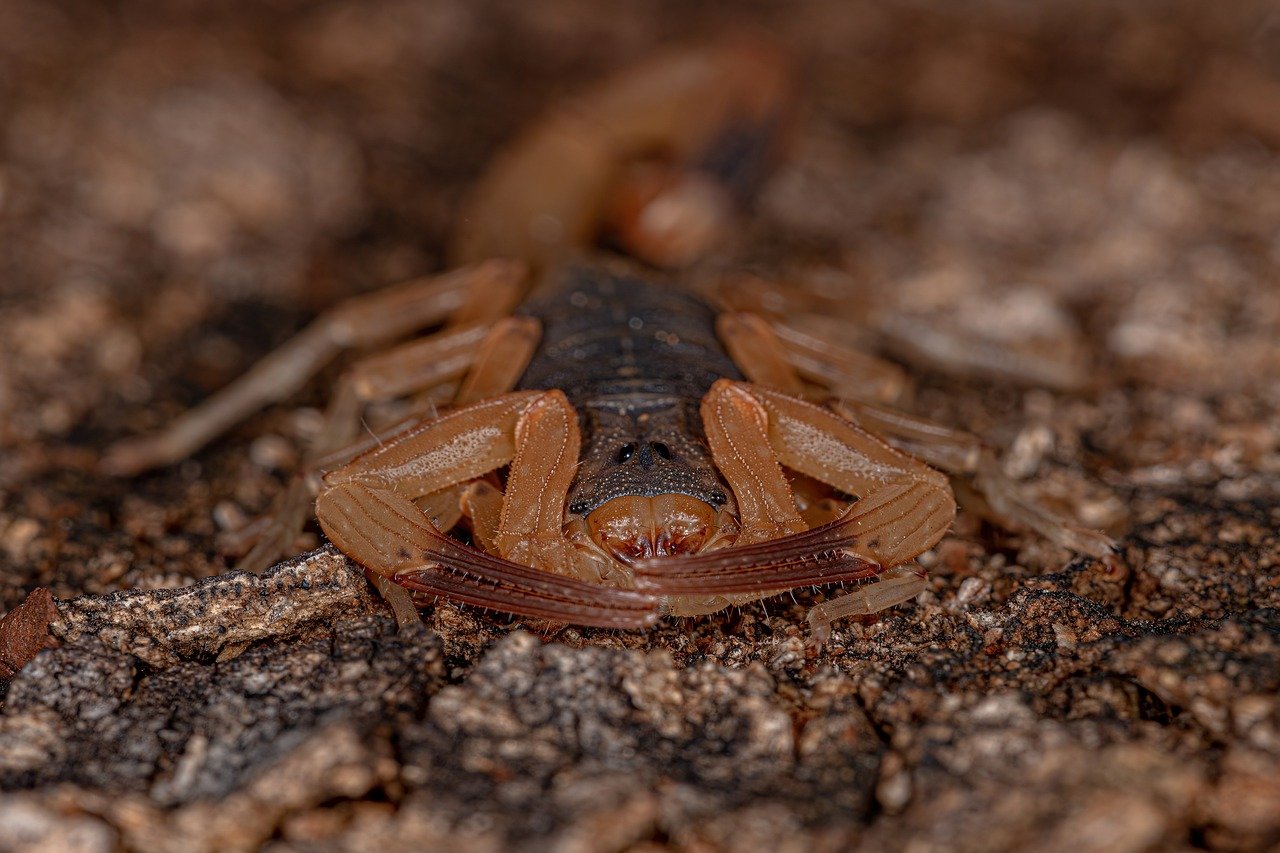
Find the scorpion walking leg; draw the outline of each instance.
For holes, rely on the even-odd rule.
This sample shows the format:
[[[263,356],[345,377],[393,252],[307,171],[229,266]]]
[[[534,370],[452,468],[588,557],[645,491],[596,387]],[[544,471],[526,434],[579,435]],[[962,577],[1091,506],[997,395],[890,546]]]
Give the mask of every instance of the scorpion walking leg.
[[[259,408],[290,395],[339,352],[347,348],[381,345],[441,321],[462,305],[470,288],[486,289],[492,282],[525,275],[523,266],[509,261],[489,261],[436,277],[411,281],[399,286],[349,300],[328,311],[284,345],[257,363],[249,372],[195,408],[183,414],[158,434],[123,440],[110,447],[99,464],[105,473],[129,476],[185,458]]]
[[[482,549],[491,553],[497,552],[497,532],[499,528],[504,498],[503,492],[486,480],[478,480],[468,486],[460,499],[460,504],[463,515],[470,521],[474,540]]]
[[[310,463],[317,464],[328,456],[355,443],[358,436],[362,413],[367,405],[407,396],[416,392],[428,391],[461,379],[476,360],[491,329],[483,324],[443,331],[435,335],[412,341],[355,362],[339,378],[320,427],[308,450],[307,457]]]
[[[877,366],[884,363],[783,323],[766,324],[761,318],[748,314],[726,314],[718,322],[718,331],[746,375],[754,381],[794,395],[799,374],[838,395],[829,405],[841,417],[864,428],[894,446],[950,474],[971,479],[1001,523],[1023,524],[1053,542],[1089,556],[1102,557],[1114,551],[1114,543],[1104,534],[1077,526],[1033,500],[1005,475],[990,448],[973,435],[872,402],[875,395],[861,392],[894,387],[882,381],[890,377]]]
[[[801,324],[774,320],[771,327],[784,352],[787,363],[802,377],[840,396],[889,404],[897,403],[907,396],[911,386],[907,373],[900,366],[836,342]]]
[[[861,498],[842,517],[828,525],[770,540],[675,560],[638,562],[635,569],[640,587],[660,593],[687,595],[778,590],[801,585],[865,578],[907,561],[936,544],[948,528],[956,506],[946,477],[814,405],[760,387],[720,379],[704,399],[704,418],[713,456],[737,497],[740,491],[750,497],[739,510],[743,529],[796,525],[794,505],[788,513],[779,464]],[[769,463],[737,464],[746,459],[745,448],[764,445],[773,456]]]
[[[457,601],[531,617],[614,628],[645,627],[657,619],[657,600],[643,593],[606,587],[476,550],[446,537],[412,500],[469,481],[510,463],[509,492],[496,540],[514,554],[554,570],[565,551],[551,539],[553,527],[559,535],[568,480],[549,478],[551,468],[566,468],[571,479],[577,419],[561,392],[516,392],[468,406],[402,434],[325,477],[325,488],[317,499],[317,516],[330,539],[364,566],[423,596],[440,594]]]
[[[974,487],[986,501],[999,523],[1024,525],[1050,541],[1074,551],[1097,558],[1103,558],[1115,552],[1114,542],[1102,532],[1080,527],[1043,506],[1028,495],[1004,473],[993,451],[975,436],[943,426],[931,421],[882,407],[846,400],[835,400],[830,405],[840,416],[877,434],[894,445],[954,475],[971,478]]]
[[[818,336],[800,326],[787,324],[749,312],[722,313],[717,321],[717,332],[733,359],[752,382],[795,396],[809,399],[817,395],[802,380],[813,383],[828,393],[846,397],[884,402],[894,402],[902,398],[909,388],[909,380],[901,367]]]
[[[320,429],[308,450],[302,467],[289,481],[264,517],[265,525],[252,525],[253,547],[237,562],[236,569],[260,573],[288,550],[308,518],[316,489],[315,476],[325,458],[354,441],[363,405],[370,402],[398,397],[415,390],[460,377],[466,372],[487,330],[482,327],[471,327],[441,334],[399,346],[388,352],[366,358],[352,365],[339,380]],[[224,548],[244,547],[246,536],[224,542]]]
[[[502,276],[492,276],[478,286],[472,287],[460,307],[450,316],[446,329],[457,329],[465,326],[491,324],[500,319],[510,316],[525,296],[530,283],[530,270],[524,263],[507,262],[517,270],[518,274]],[[494,254],[494,258],[507,257]],[[487,259],[477,258],[482,261]]]
[[[830,635],[831,626],[835,620],[852,616],[868,616],[910,600],[918,595],[927,588],[924,572],[914,562],[887,569],[874,583],[868,584],[848,593],[814,606],[806,616],[812,634],[817,644],[824,644]]]
[[[455,405],[464,405],[510,391],[516,386],[533,356],[541,337],[541,323],[532,317],[515,316],[506,318],[496,323],[482,345],[467,375],[453,401]]]
[[[806,392],[797,370],[789,360],[781,342],[766,319],[756,314],[741,312],[722,313],[717,317],[716,330],[729,355],[742,371],[753,383],[771,388],[791,396],[802,397]]]
[[[1090,376],[1079,335],[1074,329],[1056,329],[1048,340],[1002,341],[958,329],[954,323],[932,323],[921,333],[922,319],[890,312],[879,312],[872,315],[871,322],[885,348],[895,356],[911,363],[943,370],[953,375],[988,376],[1035,386],[1069,391],[1087,388]]]
[[[351,366],[339,381],[337,392],[326,413],[325,422],[309,455],[314,459],[350,444],[356,437],[361,406],[371,403],[395,399],[419,392],[431,392],[444,385],[465,378],[453,397],[453,405],[462,405],[512,390],[530,359],[540,337],[540,324],[531,317],[509,317],[490,323],[451,327],[438,334],[404,344],[389,351],[364,358]]]
[[[449,330],[358,361],[341,378],[322,427],[307,454],[308,463],[291,479],[268,513],[270,521],[260,533],[254,547],[235,568],[258,573],[284,554],[307,520],[315,490],[314,477],[324,458],[355,440],[363,405],[402,396],[466,376],[458,401],[463,403],[509,391],[529,361],[540,335],[540,324],[530,317],[508,317],[490,326],[474,325]],[[430,514],[442,520],[452,518],[446,530],[459,520],[454,512],[462,490],[436,496]]]

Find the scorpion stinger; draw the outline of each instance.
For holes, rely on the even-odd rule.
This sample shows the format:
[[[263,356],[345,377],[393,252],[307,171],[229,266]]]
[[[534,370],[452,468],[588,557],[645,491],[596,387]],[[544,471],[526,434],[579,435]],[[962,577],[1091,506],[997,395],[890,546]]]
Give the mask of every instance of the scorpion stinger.
[[[702,257],[732,223],[731,213],[751,196],[779,159],[797,102],[790,60],[784,52],[766,39],[743,32],[704,47],[661,54],[572,98],[526,130],[498,155],[467,200],[452,247],[452,261],[460,264],[493,257],[520,257],[543,269],[607,235],[629,254],[660,266],[679,266]]]

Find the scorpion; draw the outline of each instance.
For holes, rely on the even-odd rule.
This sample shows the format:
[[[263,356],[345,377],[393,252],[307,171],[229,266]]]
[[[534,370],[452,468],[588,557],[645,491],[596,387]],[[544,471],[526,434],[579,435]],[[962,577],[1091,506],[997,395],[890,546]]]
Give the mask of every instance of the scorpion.
[[[392,348],[358,359],[341,376],[301,471],[247,538],[258,537],[239,567],[260,572],[286,551],[311,510],[331,543],[362,566],[402,623],[419,620],[417,608],[438,597],[527,618],[616,629],[645,629],[663,616],[701,615],[805,586],[869,581],[812,608],[807,619],[820,640],[837,618],[873,614],[917,596],[927,585],[916,559],[947,533],[957,507],[950,477],[968,477],[1001,519],[1022,524],[1073,550],[1100,557],[1113,547],[1105,535],[1077,527],[1030,500],[1002,475],[993,453],[977,438],[888,406],[898,396],[900,368],[844,345],[830,330],[751,310],[721,310],[677,281],[713,249],[776,162],[794,113],[794,71],[784,51],[757,38],[740,37],[660,56],[599,84],[533,124],[499,155],[466,202],[452,249],[456,268],[342,302],[231,384],[156,434],[120,440],[103,456],[103,470],[129,476],[185,458],[255,410],[292,394],[344,349]],[[403,422],[360,440],[361,413],[366,405],[413,396],[419,404]]]

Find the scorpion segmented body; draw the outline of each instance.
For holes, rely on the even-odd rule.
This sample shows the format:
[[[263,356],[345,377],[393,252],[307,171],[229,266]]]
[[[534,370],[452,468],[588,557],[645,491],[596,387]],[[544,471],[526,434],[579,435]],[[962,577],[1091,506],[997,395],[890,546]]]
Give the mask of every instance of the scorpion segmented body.
[[[900,370],[809,327],[756,311],[720,312],[655,271],[696,262],[731,228],[735,207],[769,170],[792,112],[789,64],[779,50],[753,39],[739,39],[657,58],[556,109],[514,142],[478,183],[453,246],[459,269],[339,304],[246,375],[156,436],[122,441],[109,449],[102,467],[125,475],[182,459],[256,408],[292,393],[342,348],[386,346],[435,325],[437,333],[359,360],[342,375],[304,470],[285,490],[241,567],[259,571],[288,548],[315,497],[315,513],[328,539],[364,567],[402,621],[418,618],[413,605],[438,597],[535,618],[615,628],[644,628],[664,614],[697,615],[805,585],[876,579],[809,612],[819,635],[839,616],[874,613],[924,590],[924,574],[912,561],[946,534],[956,507],[948,475],[969,477],[996,513],[1076,550],[1100,556],[1110,548],[1105,536],[1075,527],[1030,501],[1003,476],[993,454],[975,438],[885,406],[901,389]],[[358,442],[362,406],[414,396],[423,403],[414,421]],[[624,249],[630,260],[601,253],[601,245]]]
[[[715,334],[716,311],[695,296],[618,265],[578,264],[569,266],[546,295],[532,300],[517,310],[541,321],[544,336],[517,387],[521,389],[561,389],[578,413],[583,442],[578,475],[570,492],[569,513],[585,516],[616,497],[682,494],[719,508],[728,502],[728,488],[716,470],[707,448],[699,413],[700,401],[718,378],[743,379]]]

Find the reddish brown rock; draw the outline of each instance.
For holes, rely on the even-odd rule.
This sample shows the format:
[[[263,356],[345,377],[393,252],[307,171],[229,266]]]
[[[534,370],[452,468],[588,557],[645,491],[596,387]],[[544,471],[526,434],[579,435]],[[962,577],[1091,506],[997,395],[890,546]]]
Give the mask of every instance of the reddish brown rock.
[[[53,597],[47,589],[39,588],[30,593],[23,603],[0,618],[0,679],[10,679],[42,650],[56,647],[57,643],[49,632],[49,625],[58,616]]]

